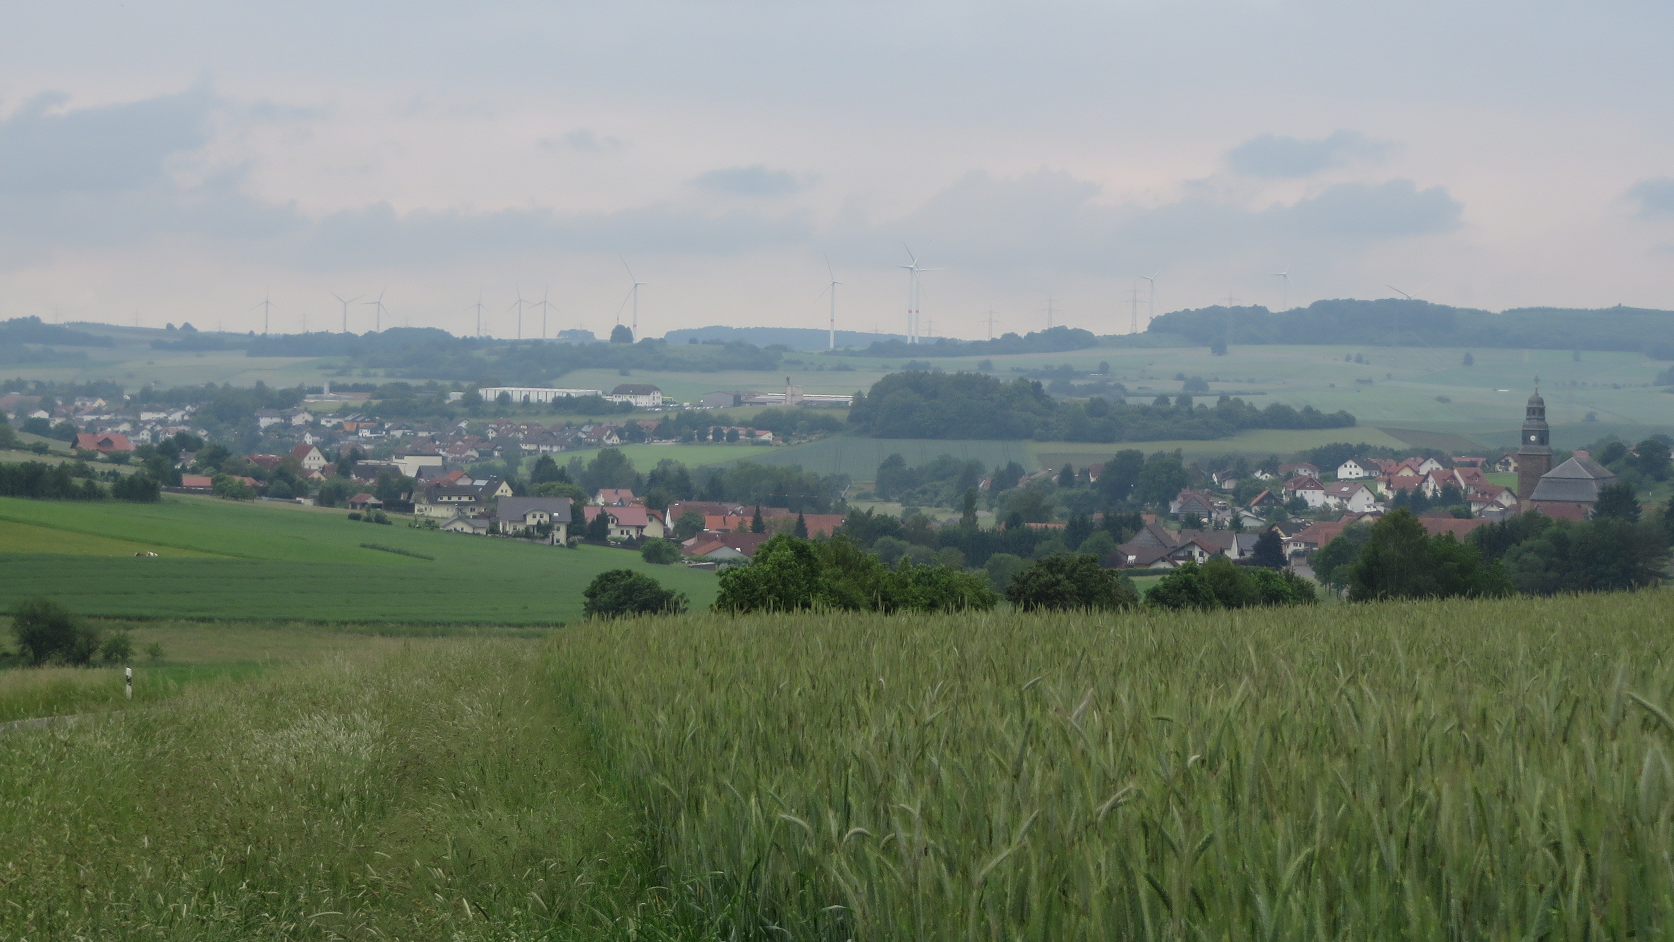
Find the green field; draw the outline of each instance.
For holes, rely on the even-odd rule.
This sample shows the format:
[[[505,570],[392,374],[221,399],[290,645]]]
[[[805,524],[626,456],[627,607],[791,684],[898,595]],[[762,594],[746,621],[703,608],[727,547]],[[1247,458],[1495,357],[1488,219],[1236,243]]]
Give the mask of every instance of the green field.
[[[545,640],[380,638],[300,626],[142,625],[219,672],[170,681],[167,670],[140,665],[146,696],[115,700],[113,670],[0,671],[0,711],[66,704],[95,714],[44,728],[0,731],[0,937],[26,939],[694,940],[1545,939],[1663,938],[1674,910],[1674,870],[1666,855],[1674,823],[1674,638],[1665,594],[1410,603],[1190,614],[686,617],[572,625]],[[68,684],[82,697],[50,702],[40,692]]]
[[[172,497],[153,505],[0,500],[0,520],[30,535],[21,547],[0,541],[0,608],[29,595],[47,595],[82,613],[125,617],[173,617],[354,622],[378,621],[471,624],[548,624],[580,618],[583,588],[597,573],[618,567],[645,571],[704,607],[715,595],[715,574],[676,566],[649,566],[634,552],[596,547],[570,550],[551,546],[349,521],[344,513],[282,504],[242,504],[207,498]],[[434,557],[423,559],[361,547],[373,543]],[[88,546],[115,548],[120,540],[120,555],[89,555]],[[164,558],[134,558],[142,548]],[[58,542],[40,528],[59,532]],[[176,558],[197,554],[222,558]]]

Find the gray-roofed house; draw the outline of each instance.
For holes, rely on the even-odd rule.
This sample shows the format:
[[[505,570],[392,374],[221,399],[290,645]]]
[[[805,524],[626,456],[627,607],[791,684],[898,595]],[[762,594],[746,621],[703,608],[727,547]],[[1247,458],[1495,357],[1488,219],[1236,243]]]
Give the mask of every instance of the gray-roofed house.
[[[1531,507],[1555,518],[1581,520],[1590,516],[1593,506],[1597,502],[1600,489],[1616,480],[1615,474],[1586,457],[1575,456],[1540,476],[1529,499]]]
[[[567,542],[567,530],[572,516],[572,502],[570,498],[541,497],[514,497],[499,497],[496,514],[501,533],[511,535],[531,534],[543,525],[549,526],[552,542],[561,544]]]

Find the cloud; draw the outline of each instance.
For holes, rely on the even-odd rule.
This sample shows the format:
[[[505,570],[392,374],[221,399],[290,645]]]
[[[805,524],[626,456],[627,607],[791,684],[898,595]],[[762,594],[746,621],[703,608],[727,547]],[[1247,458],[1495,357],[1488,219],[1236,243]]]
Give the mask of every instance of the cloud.
[[[543,138],[538,142],[540,146],[548,150],[556,150],[562,147],[584,153],[621,153],[625,147],[624,141],[612,136],[601,137],[591,129],[577,129],[565,133],[557,138]]]
[[[135,101],[76,109],[66,108],[67,96],[55,93],[36,96],[0,123],[0,242],[12,264],[45,259],[56,247],[124,245],[165,234],[194,234],[219,239],[269,238],[302,222],[290,206],[256,200],[241,193],[242,170],[206,168],[199,163],[217,101],[202,83],[182,92]],[[183,171],[189,171],[195,179],[182,183]]]
[[[1674,178],[1661,177],[1641,181],[1628,190],[1627,196],[1640,204],[1639,216],[1649,218],[1674,216]]]
[[[1396,179],[1377,184],[1349,183],[1333,185],[1298,201],[1251,209],[1200,190],[1157,206],[1104,202],[1100,186],[1062,171],[1043,170],[1013,178],[997,178],[982,172],[970,173],[909,214],[885,223],[860,227],[844,235],[853,248],[903,240],[949,264],[1011,270],[1066,268],[1097,274],[1112,274],[1144,266],[1302,252],[1317,257],[1351,255],[1381,242],[1448,231],[1458,227],[1463,207],[1444,187],[1419,188],[1412,180]]]
[[[1357,159],[1380,160],[1395,148],[1391,143],[1370,139],[1355,131],[1339,130],[1322,139],[1309,140],[1271,134],[1257,135],[1227,153],[1226,160],[1231,169],[1244,175],[1268,178],[1301,178],[1311,176],[1327,169],[1343,166]]]
[[[772,216],[751,212],[706,213],[672,204],[659,204],[607,213],[567,214],[541,209],[481,213],[422,211],[399,213],[386,203],[329,215],[291,241],[298,262],[320,268],[448,262],[499,258],[522,253],[564,251],[590,253],[656,253],[722,256],[810,241],[814,231],[813,221],[803,212]]]
[[[760,163],[752,166],[715,169],[701,174],[689,182],[692,186],[718,194],[767,198],[788,196],[807,189],[812,184],[787,171],[770,169]]]
[[[198,86],[183,92],[139,101],[69,110],[65,108],[69,96],[50,92],[31,99],[0,124],[0,194],[32,196],[69,193],[104,193],[172,185],[166,167],[173,156],[201,149],[208,141],[210,95],[206,87]]]

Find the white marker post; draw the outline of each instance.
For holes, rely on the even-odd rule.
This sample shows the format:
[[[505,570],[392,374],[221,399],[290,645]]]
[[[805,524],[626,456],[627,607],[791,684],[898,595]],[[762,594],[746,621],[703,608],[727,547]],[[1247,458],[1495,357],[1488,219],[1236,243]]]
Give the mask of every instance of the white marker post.
[[[130,666],[125,669],[125,679],[126,697],[131,700],[133,695],[133,672]]]

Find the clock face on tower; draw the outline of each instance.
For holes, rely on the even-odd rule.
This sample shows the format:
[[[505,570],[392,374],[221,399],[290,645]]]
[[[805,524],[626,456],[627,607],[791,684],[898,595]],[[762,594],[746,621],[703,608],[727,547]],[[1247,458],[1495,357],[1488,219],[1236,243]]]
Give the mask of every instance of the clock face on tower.
[[[1533,442],[1537,441],[1538,437],[1532,433],[1529,437],[1529,442]]]

